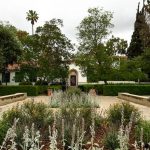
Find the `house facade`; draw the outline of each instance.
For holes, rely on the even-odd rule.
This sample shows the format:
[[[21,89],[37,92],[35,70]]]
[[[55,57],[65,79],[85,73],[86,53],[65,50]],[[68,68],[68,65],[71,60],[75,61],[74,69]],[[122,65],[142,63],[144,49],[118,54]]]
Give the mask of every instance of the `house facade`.
[[[80,68],[73,62],[71,62],[69,66],[69,68],[68,81],[67,81],[69,86],[78,86],[79,84],[83,84],[87,83],[87,77],[82,75],[82,72]],[[18,85],[19,83],[20,82],[16,82],[15,79],[16,74],[19,69],[19,66],[16,64],[12,65],[8,65],[7,72],[3,73],[0,73],[0,82],[1,80],[2,84],[6,84],[7,81],[7,85]]]
[[[78,85],[87,83],[87,77],[83,75],[81,70],[79,66],[78,66],[73,62],[69,65],[69,69],[68,84],[70,86],[77,86]]]

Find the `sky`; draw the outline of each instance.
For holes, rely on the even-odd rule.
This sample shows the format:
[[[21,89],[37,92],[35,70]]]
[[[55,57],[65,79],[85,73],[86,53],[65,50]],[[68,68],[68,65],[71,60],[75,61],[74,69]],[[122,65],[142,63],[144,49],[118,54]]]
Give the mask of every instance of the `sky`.
[[[77,32],[76,28],[80,23],[84,17],[88,15],[87,10],[89,9],[87,8],[99,7],[99,8],[103,7],[104,10],[113,12],[113,18],[112,23],[114,24],[114,28],[112,29],[112,33],[114,36],[122,38],[126,40],[130,43],[131,37],[133,32],[135,19],[138,3],[139,1],[141,4],[141,8],[143,0],[1,0],[0,9],[0,21],[9,21],[9,23],[13,25],[19,29],[24,30],[30,33],[31,35],[31,24],[26,19],[26,12],[28,12],[28,10],[33,10],[37,12],[39,16],[39,19],[34,28],[38,26],[42,26],[45,22],[50,20],[53,18],[62,19],[63,21],[64,26],[62,30],[65,35],[74,43],[77,43],[77,38],[76,34]]]

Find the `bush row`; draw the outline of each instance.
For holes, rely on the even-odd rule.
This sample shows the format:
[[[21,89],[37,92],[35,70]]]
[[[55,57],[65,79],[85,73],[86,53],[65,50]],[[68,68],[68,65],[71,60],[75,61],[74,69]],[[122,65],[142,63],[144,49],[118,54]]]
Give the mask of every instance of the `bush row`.
[[[52,91],[57,91],[62,89],[62,86],[60,85],[52,85],[50,86],[44,85],[40,86],[36,86],[38,87],[38,94],[46,94],[47,93],[47,89],[52,89]]]
[[[110,96],[117,96],[119,92],[127,92],[132,94],[143,95],[150,95],[150,85],[105,85],[95,84],[93,85],[89,84],[87,85],[79,85],[78,87],[83,91],[88,93],[90,89],[95,89],[97,93],[97,94],[101,95]],[[1,96],[10,94],[19,93],[27,93],[28,96],[36,96],[40,94],[45,94],[47,93],[47,89],[57,90],[61,90],[63,88],[59,85],[47,86],[39,86],[25,85],[22,85],[18,86],[0,86],[0,94]]]
[[[92,90],[92,88],[96,90],[97,94],[107,96],[117,96],[119,92],[127,92],[132,94],[143,95],[150,95],[150,85],[144,85],[128,84],[118,84],[112,85],[114,84],[109,85],[105,85],[95,84],[94,85],[90,84],[87,84],[83,85],[79,85],[78,87],[83,91],[88,93],[91,88]]]
[[[57,85],[55,86],[40,86],[24,85],[20,85],[18,86],[0,86],[0,96],[12,94],[19,93],[27,93],[28,96],[36,96],[40,94],[46,94],[47,92],[47,90],[48,88],[54,90],[60,90],[61,88],[62,87]]]
[[[150,85],[107,85],[103,86],[103,95],[108,96],[117,96],[119,92],[125,92],[138,95],[150,95]]]
[[[98,95],[103,94],[103,85],[101,84],[84,84],[86,85],[81,85],[77,86],[84,92],[88,92],[87,93],[91,90],[89,89],[95,89],[97,94],[100,94]]]

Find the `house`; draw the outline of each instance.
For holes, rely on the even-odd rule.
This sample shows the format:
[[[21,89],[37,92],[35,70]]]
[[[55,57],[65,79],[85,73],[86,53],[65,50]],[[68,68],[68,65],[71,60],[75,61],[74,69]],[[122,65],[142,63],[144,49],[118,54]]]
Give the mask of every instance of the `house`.
[[[83,76],[81,69],[80,70],[79,66],[76,65],[75,62],[71,62],[69,66],[69,71],[68,82],[69,86],[76,86],[80,84],[84,84],[87,83],[87,77],[85,76]]]
[[[70,86],[78,86],[76,85],[87,83],[87,77],[82,75],[82,73],[79,67],[79,66],[76,65],[75,62],[71,62],[69,66],[68,84]],[[7,82],[8,85],[18,85],[19,83],[20,82],[16,82],[15,79],[16,74],[19,69],[20,68],[18,64],[16,64],[10,65],[12,64],[8,65],[7,70],[5,72],[1,73],[0,74],[0,82],[1,80],[2,84],[5,84]]]

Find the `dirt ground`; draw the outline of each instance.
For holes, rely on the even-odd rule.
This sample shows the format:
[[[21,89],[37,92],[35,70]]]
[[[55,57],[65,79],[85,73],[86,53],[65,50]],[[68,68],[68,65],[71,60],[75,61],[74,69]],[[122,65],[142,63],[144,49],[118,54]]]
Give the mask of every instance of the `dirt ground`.
[[[124,100],[119,99],[115,96],[96,96],[95,102],[99,104],[101,110],[106,111],[107,111],[110,106],[116,103],[120,103],[124,101]],[[29,97],[25,100],[16,102],[2,106],[0,106],[0,116],[2,116],[3,112],[17,105],[21,105],[25,102],[30,101],[34,99],[35,102],[43,102],[47,104],[50,102],[50,97],[48,96],[39,96],[35,97]],[[133,103],[129,103],[131,104],[138,108],[144,118],[144,119],[149,120],[150,120],[150,107],[148,107],[141,105]]]

